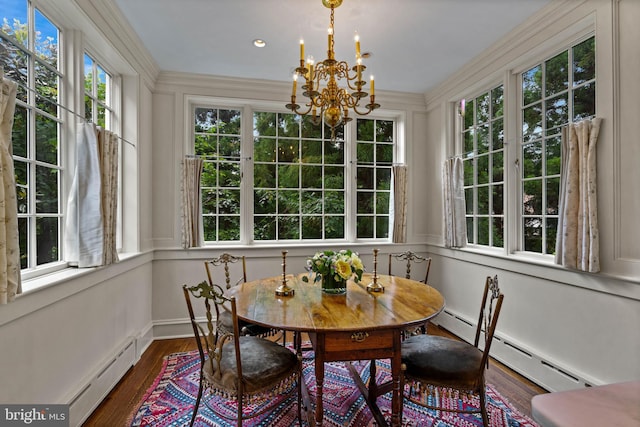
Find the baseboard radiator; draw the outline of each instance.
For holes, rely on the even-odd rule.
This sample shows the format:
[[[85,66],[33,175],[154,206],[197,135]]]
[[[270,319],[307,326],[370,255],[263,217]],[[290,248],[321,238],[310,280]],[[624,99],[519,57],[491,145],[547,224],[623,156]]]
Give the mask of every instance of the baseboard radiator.
[[[530,349],[503,335],[496,333],[491,349],[491,356],[520,374],[549,391],[562,391],[598,385],[595,380],[575,372],[566,366],[562,366]],[[431,322],[438,325],[461,338],[469,342],[473,341],[476,329],[475,322],[446,309]]]
[[[119,346],[112,356],[106,359],[94,373],[81,381],[78,391],[65,401],[69,404],[70,426],[81,426],[126,373],[139,359],[141,355],[152,342],[152,331],[150,326],[147,331],[135,337],[128,337],[123,344]]]

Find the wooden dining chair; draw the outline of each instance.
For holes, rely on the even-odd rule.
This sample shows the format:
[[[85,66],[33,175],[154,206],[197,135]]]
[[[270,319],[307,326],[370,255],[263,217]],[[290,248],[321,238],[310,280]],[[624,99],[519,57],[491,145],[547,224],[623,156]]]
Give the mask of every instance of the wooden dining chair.
[[[296,390],[298,407],[298,423],[301,423],[301,359],[293,351],[270,340],[253,336],[241,336],[238,320],[235,297],[227,297],[220,286],[204,281],[195,286],[183,285],[183,290],[200,357],[200,367],[199,388],[190,424],[192,426],[197,416],[199,406],[205,395],[204,403],[211,411],[226,419],[235,420],[238,426],[242,426],[244,420],[263,414],[275,407],[274,403],[281,402],[274,398],[284,393],[290,393]],[[224,311],[231,313],[232,332],[224,332],[214,326],[214,313],[217,318]],[[205,328],[196,321],[191,298],[203,300],[206,314]]]
[[[400,389],[405,391],[404,384],[410,383],[409,391],[404,393],[406,399],[427,408],[450,412],[481,413],[484,425],[488,427],[489,423],[486,405],[485,369],[488,368],[489,353],[504,296],[500,291],[497,276],[486,278],[477,327],[473,345],[466,342],[435,335],[420,335],[409,337],[401,343],[403,370]],[[480,407],[458,409],[459,405],[454,408],[429,404],[429,394],[434,393],[434,387],[442,387],[456,390],[462,393],[479,395]],[[481,334],[485,338],[480,341]]]
[[[411,279],[413,263],[414,264],[426,263],[426,269],[425,278],[420,282],[427,284],[432,260],[430,257],[424,257],[412,251],[407,251],[399,253],[390,253],[389,256],[388,275],[393,275],[392,268],[395,264],[402,262],[405,267],[405,278]],[[403,339],[407,336],[419,334],[425,334],[427,330],[427,324],[425,324],[420,326],[411,328],[403,332]]]
[[[429,257],[424,257],[419,255],[412,251],[406,251],[399,253],[390,253],[389,256],[388,275],[393,275],[392,270],[393,265],[398,262],[402,261],[405,266],[405,278],[411,279],[411,271],[413,264],[426,263],[426,272],[424,280],[419,280],[424,283],[428,283],[428,278],[432,259]]]
[[[213,287],[214,281],[214,275],[215,271],[221,269],[224,276],[224,282],[226,289],[236,286],[247,281],[247,272],[245,256],[238,256],[223,252],[220,256],[204,262],[206,272],[209,285]],[[241,320],[239,321],[241,334],[264,337],[273,336],[281,332],[280,331],[253,324]],[[226,310],[222,310],[217,318],[216,322],[217,328],[226,333],[231,333],[233,324],[230,313]]]

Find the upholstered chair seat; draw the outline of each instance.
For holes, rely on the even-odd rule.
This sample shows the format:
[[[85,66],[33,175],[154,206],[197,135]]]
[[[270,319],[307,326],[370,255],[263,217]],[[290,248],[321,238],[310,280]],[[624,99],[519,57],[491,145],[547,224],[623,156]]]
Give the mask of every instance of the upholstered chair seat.
[[[240,348],[242,368],[242,379],[247,393],[258,393],[271,387],[275,384],[280,383],[282,389],[290,387],[291,372],[295,370],[298,362],[295,354],[285,347],[271,341],[251,336],[241,336],[240,341]],[[219,363],[210,355],[205,365],[203,372],[206,381],[211,385],[229,392],[233,391],[237,393],[238,373],[234,346],[225,345]]]
[[[450,386],[452,381],[456,382],[460,388],[475,389],[479,378],[478,369],[482,361],[483,353],[477,348],[466,343],[444,337],[432,335],[417,335],[407,338],[402,345],[402,361],[410,375],[417,380],[429,381],[433,385],[446,384]]]

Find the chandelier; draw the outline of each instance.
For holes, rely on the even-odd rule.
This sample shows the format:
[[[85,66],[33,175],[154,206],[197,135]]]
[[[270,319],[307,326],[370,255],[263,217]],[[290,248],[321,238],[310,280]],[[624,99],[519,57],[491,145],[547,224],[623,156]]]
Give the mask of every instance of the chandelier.
[[[351,68],[346,61],[339,61],[335,59],[334,46],[334,9],[340,6],[343,0],[322,0],[323,5],[331,10],[330,15],[330,25],[328,29],[328,45],[327,58],[315,65],[312,55],[305,62],[304,53],[304,41],[300,39],[300,65],[295,70],[293,77],[293,85],[291,97],[291,103],[286,105],[288,109],[300,115],[311,115],[313,124],[320,124],[323,117],[325,122],[332,130],[332,139],[335,139],[335,128],[352,120],[349,116],[350,109],[359,115],[365,115],[381,106],[375,102],[374,81],[373,75],[370,80],[370,94],[362,90],[366,83],[362,79],[362,73],[366,68],[362,63],[359,37],[357,32],[355,36],[356,65]],[[296,101],[297,82],[298,78],[303,78],[302,94],[305,98],[306,112]],[[369,96],[369,103],[361,106],[361,100]],[[339,87],[338,82],[343,79],[346,83],[345,87]]]

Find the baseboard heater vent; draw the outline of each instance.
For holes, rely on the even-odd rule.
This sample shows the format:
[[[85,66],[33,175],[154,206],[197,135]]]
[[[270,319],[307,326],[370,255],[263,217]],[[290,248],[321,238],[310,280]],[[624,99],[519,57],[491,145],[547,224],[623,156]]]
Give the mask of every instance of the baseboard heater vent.
[[[544,360],[541,360],[541,364],[546,367],[555,371],[573,381],[577,383],[581,383],[580,382],[579,378],[578,378],[562,369],[561,369],[550,363]]]
[[[135,359],[135,344],[133,339],[129,338],[112,357],[106,360],[91,374],[80,384],[79,391],[66,401],[69,401],[70,415],[69,426],[80,426],[92,412],[100,403],[134,363]]]
[[[496,333],[491,351],[492,357],[549,391],[560,391],[574,389],[581,384],[587,387],[598,383],[566,368],[549,361],[548,356],[537,354],[534,350],[521,346],[511,338]],[[440,316],[432,319],[433,323],[438,325],[468,342],[473,342],[476,327],[474,323],[449,310],[445,309]]]

